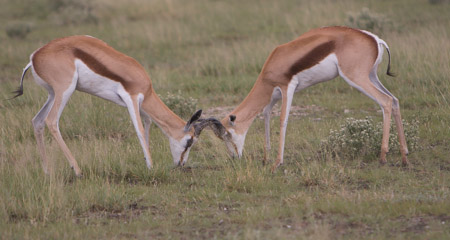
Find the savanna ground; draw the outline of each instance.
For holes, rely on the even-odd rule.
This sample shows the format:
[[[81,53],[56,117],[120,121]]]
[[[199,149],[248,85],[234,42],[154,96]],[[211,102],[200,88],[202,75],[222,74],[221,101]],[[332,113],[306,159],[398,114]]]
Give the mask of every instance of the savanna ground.
[[[320,141],[349,117],[360,118],[372,115],[377,122],[381,121],[381,112],[374,102],[339,79],[312,87],[296,95],[293,105],[298,107],[298,116],[292,116],[289,121],[284,166],[272,175],[270,167],[261,165],[263,153],[263,121],[257,118],[249,130],[243,159],[229,159],[224,144],[209,131],[205,131],[191,152],[187,168],[173,168],[167,139],[156,126],[152,126],[150,146],[155,167],[150,172],[146,168],[142,152],[126,109],[83,93],[75,93],[63,113],[60,124],[62,134],[85,174],[77,179],[55,141],[46,133],[47,152],[53,164],[51,175],[43,173],[30,121],[46,100],[46,92],[27,75],[24,85],[25,93],[20,98],[0,101],[0,239],[146,239],[151,238],[198,239],[357,239],[362,238],[385,239],[450,239],[450,106],[450,5],[448,1],[405,0],[281,1],[208,1],[204,0],[188,1],[174,0],[158,1],[126,0],[110,1],[22,0],[12,1],[0,0],[0,99],[7,99],[18,86],[20,75],[32,52],[52,39],[68,35],[85,34],[100,38],[115,48],[137,59],[150,74],[157,93],[163,95],[181,90],[181,95],[198,99],[198,108],[207,109],[236,106],[250,90],[266,58],[274,47],[293,39],[309,29],[329,25],[344,25],[349,23],[349,13],[359,13],[366,7],[372,13],[381,15],[382,26],[373,30],[390,45],[396,79],[384,75],[386,60],[380,67],[380,78],[387,88],[400,99],[403,117],[408,121],[419,119],[419,148],[409,154],[410,167],[401,167],[399,152],[390,151],[387,164],[381,167],[376,156],[359,156],[355,158],[334,158],[320,154]],[[272,120],[272,144],[278,144],[279,119],[275,116]],[[223,117],[226,111],[215,111],[216,117]],[[272,150],[271,158],[275,159],[276,151]]]

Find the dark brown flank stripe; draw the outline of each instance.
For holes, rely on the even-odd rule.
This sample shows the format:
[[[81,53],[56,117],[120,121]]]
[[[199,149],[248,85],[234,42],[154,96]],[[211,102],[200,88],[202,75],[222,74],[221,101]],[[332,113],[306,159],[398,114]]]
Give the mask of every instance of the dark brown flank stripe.
[[[81,60],[92,70],[96,73],[100,75],[115,81],[120,82],[126,89],[126,80],[109,69],[102,63],[99,61],[94,57],[88,53],[80,49],[76,48],[73,51],[75,57]]]
[[[330,41],[321,44],[316,47],[300,59],[295,62],[289,69],[285,74],[285,76],[289,79],[290,79],[295,75],[300,72],[304,70],[312,67],[319,63],[319,62],[331,53],[335,48],[335,43],[334,41]]]

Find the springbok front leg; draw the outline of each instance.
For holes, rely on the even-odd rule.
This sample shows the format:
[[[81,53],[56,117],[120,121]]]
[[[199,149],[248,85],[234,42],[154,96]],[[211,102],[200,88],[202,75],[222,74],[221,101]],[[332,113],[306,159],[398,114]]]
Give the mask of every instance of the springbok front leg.
[[[129,95],[126,91],[118,93],[126,105],[136,132],[140,143],[143,150],[146,162],[148,169],[152,169],[152,161],[150,153],[148,146],[148,142],[145,140],[146,136],[142,122],[140,112],[141,104],[144,99],[144,97],[140,94],[133,96]]]
[[[145,135],[145,139],[147,146],[148,149],[150,144],[149,140],[150,130],[152,122],[151,118],[148,115],[148,114],[142,111],[141,112],[141,117],[143,121]]]
[[[281,90],[279,87],[275,87],[273,91],[272,97],[270,103],[264,108],[263,112],[265,123],[265,142],[264,155],[263,164],[264,164],[268,163],[269,159],[270,149],[271,151],[270,138],[270,121],[272,109],[275,104],[281,99]]]
[[[272,171],[276,171],[274,170],[283,163],[284,150],[286,131],[288,120],[289,115],[295,90],[298,84],[298,80],[294,78],[290,82],[286,89],[282,90],[282,105],[280,119],[280,131],[279,146],[279,150],[277,160],[275,164],[272,169]]]

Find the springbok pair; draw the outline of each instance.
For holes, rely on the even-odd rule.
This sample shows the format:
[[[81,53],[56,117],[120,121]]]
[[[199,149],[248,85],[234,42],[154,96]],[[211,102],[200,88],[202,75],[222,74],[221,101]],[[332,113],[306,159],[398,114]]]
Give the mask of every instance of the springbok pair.
[[[48,99],[42,108],[32,120],[39,151],[42,158],[44,171],[48,171],[48,162],[45,150],[43,136],[45,123],[63,151],[76,175],[82,174],[76,161],[61,136],[58,124],[62,112],[73,91],[78,90],[100,97],[126,107],[130,115],[145,157],[148,169],[153,166],[148,146],[149,128],[152,121],[158,125],[169,139],[174,164],[182,165],[186,163],[191,148],[204,128],[209,126],[217,136],[224,141],[231,155],[241,157],[243,150],[246,134],[257,114],[263,111],[265,122],[265,146],[264,163],[270,150],[270,112],[277,101],[282,100],[280,123],[280,135],[278,156],[273,170],[283,163],[285,136],[289,113],[294,93],[318,83],[334,79],[339,75],[349,84],[359,90],[379,104],[383,112],[383,132],[380,161],[385,164],[388,147],[391,114],[393,113],[398,132],[403,165],[408,163],[407,157],[408,151],[402,124],[398,99],[387,90],[378,79],[377,69],[382,59],[384,47],[389,55],[387,74],[393,76],[390,72],[390,54],[388,46],[383,40],[370,32],[344,27],[326,27],[312,30],[292,41],[275,48],[266,61],[252,89],[243,102],[221,121],[214,118],[201,119],[201,110],[197,111],[187,123],[175,114],[162,102],[154,91],[150,79],[141,65],[135,60],[117,51],[100,40],[89,36],[74,36],[54,40],[34,52],[30,58],[30,62],[24,69],[16,97],[23,94],[23,80],[26,72],[30,67],[35,81],[49,92]]]

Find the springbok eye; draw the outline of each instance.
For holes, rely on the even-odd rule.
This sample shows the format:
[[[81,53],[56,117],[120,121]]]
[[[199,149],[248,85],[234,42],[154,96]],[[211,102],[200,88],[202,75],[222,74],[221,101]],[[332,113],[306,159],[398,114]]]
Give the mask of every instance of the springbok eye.
[[[188,148],[192,146],[193,142],[193,137],[192,137],[188,140],[187,140],[185,148],[187,149]]]

